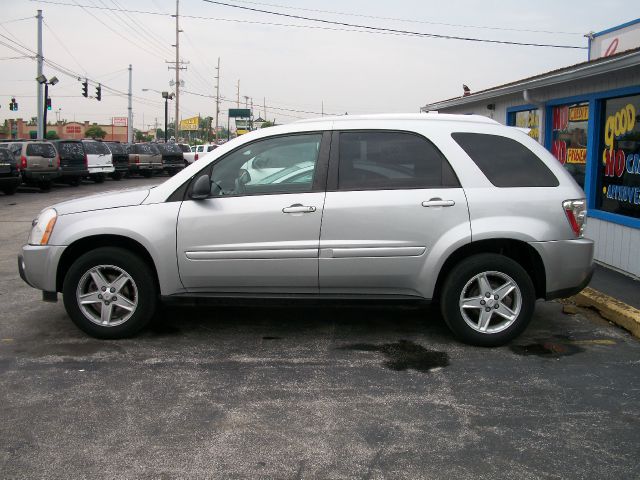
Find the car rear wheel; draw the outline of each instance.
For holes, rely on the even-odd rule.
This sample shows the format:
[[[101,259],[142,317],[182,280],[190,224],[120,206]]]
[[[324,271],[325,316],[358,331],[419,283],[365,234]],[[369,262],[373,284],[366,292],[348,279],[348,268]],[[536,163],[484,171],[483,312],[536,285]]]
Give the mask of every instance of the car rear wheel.
[[[144,170],[142,173],[143,177],[147,178],[151,178],[153,173],[151,170]]]
[[[117,181],[122,179],[123,177],[123,176],[122,172],[118,171],[116,171],[111,174],[112,179]]]
[[[41,191],[46,191],[44,192],[51,190],[52,186],[52,182],[48,180],[44,180],[39,182],[38,183],[38,187],[39,187]]]
[[[535,290],[531,279],[523,267],[510,258],[501,255],[488,253],[471,256],[458,264],[450,272],[443,287],[441,301],[441,310],[447,324],[457,338],[466,343],[474,345],[490,347],[503,345],[511,341],[523,332],[531,320],[535,302]]]
[[[16,186],[7,187],[3,188],[2,191],[5,195],[14,195],[18,188],[18,185],[14,185]]]
[[[103,247],[84,254],[73,263],[65,277],[63,287],[63,298],[65,307],[73,322],[86,333],[96,338],[113,339],[130,337],[144,327],[152,317],[157,303],[157,292],[155,279],[149,266],[135,254],[121,248]]]

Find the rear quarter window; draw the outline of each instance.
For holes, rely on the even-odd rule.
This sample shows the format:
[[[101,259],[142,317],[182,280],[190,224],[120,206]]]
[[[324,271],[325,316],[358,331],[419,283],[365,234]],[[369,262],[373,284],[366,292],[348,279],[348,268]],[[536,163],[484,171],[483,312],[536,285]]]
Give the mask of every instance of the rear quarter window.
[[[559,183],[557,178],[538,156],[521,143],[510,138],[497,135],[463,132],[452,133],[453,138],[481,170],[486,177],[494,186],[503,188],[518,187],[557,187]]]

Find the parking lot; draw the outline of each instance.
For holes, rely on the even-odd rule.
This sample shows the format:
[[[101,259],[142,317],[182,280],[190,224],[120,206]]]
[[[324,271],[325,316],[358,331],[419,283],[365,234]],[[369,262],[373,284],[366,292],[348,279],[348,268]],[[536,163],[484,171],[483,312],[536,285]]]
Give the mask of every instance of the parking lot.
[[[640,450],[640,342],[587,310],[568,316],[558,302],[539,302],[531,327],[511,346],[493,349],[471,347],[455,342],[436,309],[404,304],[223,302],[207,307],[163,307],[151,327],[132,340],[99,341],[82,334],[69,320],[62,305],[40,302],[40,293],[24,284],[18,276],[16,256],[38,211],[51,203],[95,192],[154,184],[163,178],[84,183],[78,188],[58,186],[48,193],[22,187],[14,196],[0,196],[0,297],[3,305],[0,326],[0,478],[257,478],[300,479],[465,478],[638,478],[640,471],[637,455]]]

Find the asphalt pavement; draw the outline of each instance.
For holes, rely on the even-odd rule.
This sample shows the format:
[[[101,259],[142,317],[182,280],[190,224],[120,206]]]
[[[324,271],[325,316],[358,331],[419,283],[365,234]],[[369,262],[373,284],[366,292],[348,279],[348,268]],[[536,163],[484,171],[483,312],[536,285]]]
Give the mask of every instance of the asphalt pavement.
[[[161,179],[133,179],[72,187],[58,187],[46,194],[26,189],[0,200],[0,478],[296,479],[609,478],[640,478],[640,342],[586,309],[567,316],[559,302],[538,302],[531,327],[510,346],[490,350],[462,345],[453,339],[436,309],[404,304],[225,302],[206,307],[163,307],[151,327],[132,340],[97,341],[76,330],[61,305],[40,302],[40,294],[18,279],[16,256],[38,211],[54,202],[99,191],[158,183]]]

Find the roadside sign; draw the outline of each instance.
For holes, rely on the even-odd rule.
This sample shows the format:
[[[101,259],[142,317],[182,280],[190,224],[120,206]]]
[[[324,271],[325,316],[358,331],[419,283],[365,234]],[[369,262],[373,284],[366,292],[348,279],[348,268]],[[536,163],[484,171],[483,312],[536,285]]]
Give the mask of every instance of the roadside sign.
[[[112,125],[115,126],[121,126],[126,127],[128,124],[128,118],[126,117],[112,117]]]
[[[229,109],[228,117],[233,118],[250,118],[251,116],[251,110],[249,109]]]
[[[190,118],[184,119],[180,121],[180,130],[183,131],[197,131],[199,126],[199,116],[195,116]]]

